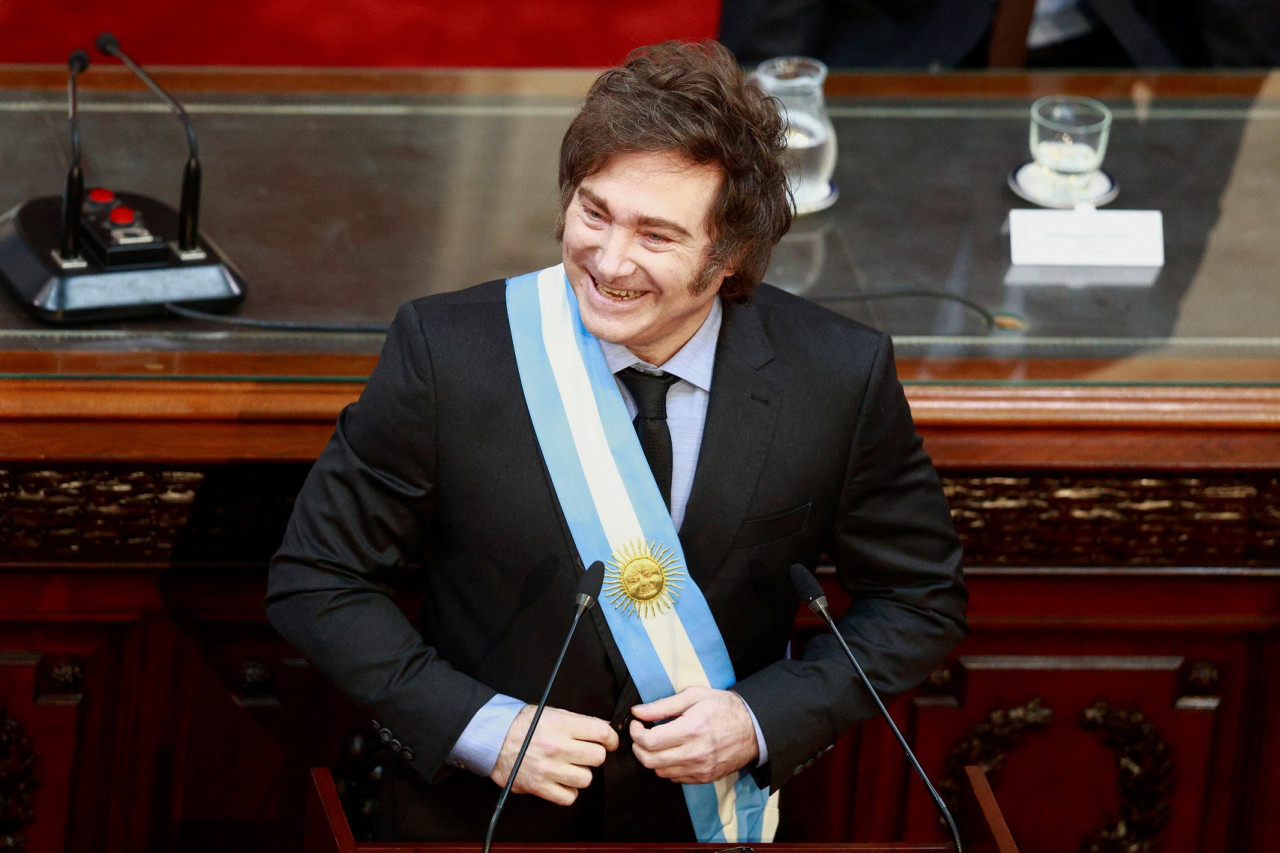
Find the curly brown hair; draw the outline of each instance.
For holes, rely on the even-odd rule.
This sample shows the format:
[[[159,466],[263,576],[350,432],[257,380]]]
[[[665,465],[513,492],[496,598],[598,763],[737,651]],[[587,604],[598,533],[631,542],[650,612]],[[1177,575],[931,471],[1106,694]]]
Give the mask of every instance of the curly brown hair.
[[[731,267],[735,273],[724,280],[719,294],[728,302],[745,302],[764,276],[774,246],[790,227],[792,206],[782,156],[785,146],[785,124],[773,100],[747,79],[728,50],[717,42],[666,42],[633,50],[623,65],[604,72],[594,83],[562,141],[559,166],[560,214],[555,237],[562,240],[567,208],[582,180],[600,171],[615,157],[624,153],[670,151],[698,164],[713,164],[724,176],[707,224],[711,240],[707,265],[710,271]]]

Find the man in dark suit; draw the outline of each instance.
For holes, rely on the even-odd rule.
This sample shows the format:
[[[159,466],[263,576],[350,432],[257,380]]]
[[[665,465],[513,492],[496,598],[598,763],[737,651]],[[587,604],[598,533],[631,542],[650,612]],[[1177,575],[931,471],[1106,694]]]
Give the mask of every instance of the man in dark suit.
[[[611,628],[605,600],[573,642],[514,789],[498,837],[525,839],[687,840],[704,833],[686,806],[688,789],[744,774],[775,791],[875,708],[833,642],[813,642],[800,660],[788,660],[787,643],[797,607],[788,569],[830,555],[853,601],[841,628],[880,692],[890,697],[919,684],[964,632],[960,551],[936,475],[913,427],[886,336],[767,286],[758,287],[772,248],[790,224],[781,118],[720,45],[666,44],[638,51],[595,83],[560,150],[562,265],[536,275],[570,302],[588,357],[617,376],[595,390],[670,436],[629,491],[648,491],[677,536],[687,576],[667,590],[671,597],[704,598],[735,677],[727,684],[672,675],[673,695],[644,696],[647,679]],[[582,510],[561,492],[556,436],[545,434],[513,331],[523,320],[512,299],[526,277],[412,302],[401,309],[361,399],[345,411],[301,493],[284,542],[271,567],[267,613],[280,632],[373,716],[383,738],[403,759],[389,767],[383,834],[422,838],[480,838],[571,619],[573,594],[583,565],[594,560],[577,531]],[[425,599],[416,627],[388,597],[390,582],[409,565]],[[640,410],[647,393],[634,373],[664,373],[666,413]],[[631,591],[619,576],[613,600],[643,611],[663,602]],[[637,442],[629,427],[610,442]]]

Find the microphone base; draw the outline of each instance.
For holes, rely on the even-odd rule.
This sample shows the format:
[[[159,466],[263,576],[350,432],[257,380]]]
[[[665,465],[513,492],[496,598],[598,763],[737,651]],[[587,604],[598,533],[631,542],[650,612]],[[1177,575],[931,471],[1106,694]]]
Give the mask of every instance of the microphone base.
[[[61,243],[61,200],[55,196],[25,202],[0,217],[0,282],[24,308],[40,320],[54,325],[170,315],[164,305],[171,303],[205,311],[228,312],[244,300],[246,289],[242,276],[212,243],[200,237],[197,253],[178,251],[178,215],[173,209],[149,197],[131,193],[117,193],[117,203],[137,212],[137,224],[117,228],[88,208],[80,218],[81,258],[68,262],[58,254]]]

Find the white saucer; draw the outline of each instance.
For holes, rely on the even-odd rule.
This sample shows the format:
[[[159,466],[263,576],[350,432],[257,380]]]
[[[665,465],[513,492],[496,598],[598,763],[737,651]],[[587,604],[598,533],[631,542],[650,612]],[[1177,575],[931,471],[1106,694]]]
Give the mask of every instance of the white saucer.
[[[833,181],[829,181],[827,187],[827,193],[819,198],[811,200],[804,205],[796,204],[795,215],[803,215],[824,210],[832,206],[839,197],[839,193]]]
[[[1008,184],[1013,192],[1024,200],[1043,207],[1062,209],[1072,209],[1078,204],[1089,203],[1098,208],[1112,201],[1118,196],[1119,188],[1113,177],[1103,169],[1091,174],[1082,192],[1069,194],[1054,190],[1050,185],[1050,180],[1044,169],[1031,160],[1009,171]]]

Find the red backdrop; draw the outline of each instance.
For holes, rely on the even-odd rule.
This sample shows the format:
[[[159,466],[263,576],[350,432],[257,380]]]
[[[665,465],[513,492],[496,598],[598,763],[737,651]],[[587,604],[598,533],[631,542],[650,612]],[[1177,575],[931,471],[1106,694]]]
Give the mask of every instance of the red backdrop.
[[[671,38],[713,38],[718,28],[720,0],[651,0],[623,3],[612,0],[215,0],[205,3],[146,0],[91,2],[84,0],[0,0],[0,63],[63,63],[73,48],[91,49],[98,32],[113,31],[126,52],[143,65],[431,66],[442,67],[489,66],[606,66],[618,63],[632,47]]]

